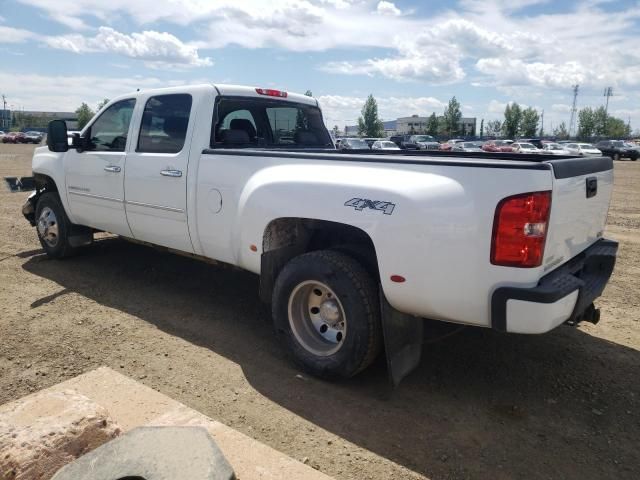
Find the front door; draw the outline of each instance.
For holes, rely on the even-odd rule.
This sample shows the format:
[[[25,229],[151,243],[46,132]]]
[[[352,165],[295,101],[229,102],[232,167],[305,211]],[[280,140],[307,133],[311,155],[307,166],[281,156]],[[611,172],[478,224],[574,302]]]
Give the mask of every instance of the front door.
[[[65,174],[68,205],[75,223],[126,236],[131,236],[126,217],[124,203],[124,175],[126,151],[131,121],[136,99],[128,99],[116,102],[103,111],[84,133],[87,138],[86,149],[81,152],[71,148],[65,155]]]
[[[167,94],[148,97],[141,96],[140,101],[146,101],[141,120],[137,143],[131,147],[127,156],[125,182],[125,203],[128,222],[135,238],[141,240],[187,252],[193,253],[187,220],[187,173],[190,141],[194,123],[192,108],[193,102],[190,94]]]

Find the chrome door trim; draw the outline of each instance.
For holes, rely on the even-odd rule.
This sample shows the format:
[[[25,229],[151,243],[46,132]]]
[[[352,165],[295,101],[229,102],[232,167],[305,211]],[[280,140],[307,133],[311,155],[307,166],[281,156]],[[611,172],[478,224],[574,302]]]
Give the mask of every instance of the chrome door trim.
[[[91,198],[108,201],[120,203],[123,203],[123,201],[124,200],[115,198],[92,194],[80,191],[77,191],[69,189],[67,193],[79,196]]]
[[[184,213],[183,209],[161,205],[149,204],[141,202],[129,201],[124,201],[128,205],[137,206],[156,209],[178,213]]]

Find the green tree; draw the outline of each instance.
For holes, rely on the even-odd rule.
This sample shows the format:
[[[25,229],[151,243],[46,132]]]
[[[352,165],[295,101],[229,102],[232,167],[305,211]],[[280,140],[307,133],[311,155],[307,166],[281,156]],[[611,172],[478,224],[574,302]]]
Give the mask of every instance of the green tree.
[[[501,133],[502,127],[502,123],[498,120],[487,121],[486,131],[486,135],[489,136],[497,136]]]
[[[591,137],[596,133],[597,129],[597,119],[594,110],[590,107],[583,107],[578,113],[578,126],[577,137],[583,139],[587,139]]]
[[[429,117],[427,121],[426,130],[428,135],[434,136],[434,137],[438,135],[438,119],[435,112],[433,112]]]
[[[596,136],[608,136],[607,121],[608,115],[603,105],[593,110],[593,122],[594,126],[593,135]]]
[[[83,102],[79,108],[75,112],[77,116],[78,128],[81,129],[89,122],[94,115],[94,113],[91,109],[87,104]]]
[[[522,117],[522,108],[516,103],[514,102],[509,104],[505,107],[504,116],[504,120],[502,124],[502,129],[503,133],[506,137],[515,139],[519,134],[521,125]]]
[[[460,108],[460,104],[454,95],[450,100],[444,112],[443,119],[444,127],[447,135],[451,137],[456,135],[459,131],[460,122],[462,115]]]
[[[109,103],[110,100],[108,98],[104,98],[101,102],[98,103],[97,107],[97,111],[100,111],[105,105]]]
[[[480,138],[481,140],[484,136],[484,119],[481,119],[480,130]]]
[[[359,135],[363,135],[369,137],[381,137],[384,133],[384,126],[378,115],[378,111],[377,102],[371,93],[367,99],[361,111],[361,115],[358,119],[358,131]]]
[[[607,131],[606,135],[610,137],[617,138],[626,138],[630,136],[631,132],[630,126],[623,120],[618,118],[612,117],[607,118]]]
[[[526,137],[532,137],[536,135],[538,124],[540,120],[540,116],[537,111],[533,107],[528,107],[522,111],[520,129],[521,134]]]
[[[560,139],[568,139],[569,135],[565,122],[561,122],[559,126],[554,129],[554,136]]]

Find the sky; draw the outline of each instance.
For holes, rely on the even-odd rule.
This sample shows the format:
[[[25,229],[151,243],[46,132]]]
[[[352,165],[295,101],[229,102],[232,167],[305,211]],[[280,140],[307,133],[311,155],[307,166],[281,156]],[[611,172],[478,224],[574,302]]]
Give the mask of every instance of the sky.
[[[102,99],[145,88],[204,83],[228,83],[277,88],[302,93],[310,89],[321,104],[327,126],[355,125],[366,96],[372,93],[377,100],[381,119],[390,121],[400,116],[440,114],[453,95],[461,102],[463,115],[487,120],[502,119],[506,104],[513,101],[544,111],[545,131],[570,120],[572,85],[579,84],[578,108],[604,105],[604,87],[614,87],[609,106],[610,113],[631,122],[632,129],[640,131],[640,1],[581,0],[465,0],[455,1],[313,0],[0,0],[0,94],[6,95],[9,108],[45,111],[74,111],[83,101],[94,107]]]

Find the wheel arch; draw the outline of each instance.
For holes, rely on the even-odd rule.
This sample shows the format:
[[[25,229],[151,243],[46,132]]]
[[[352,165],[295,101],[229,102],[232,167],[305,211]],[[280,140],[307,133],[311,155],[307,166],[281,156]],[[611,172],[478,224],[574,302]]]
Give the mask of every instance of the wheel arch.
[[[374,243],[369,234],[360,228],[345,223],[298,217],[280,217],[270,221],[265,228],[262,239],[262,249],[260,279],[260,297],[265,303],[270,303],[274,284],[279,273],[286,263],[296,256],[312,251],[327,249],[334,249],[350,255],[360,262],[376,281],[379,281],[378,260]]]
[[[41,193],[42,191],[55,192],[59,194],[59,190],[57,185],[54,179],[48,175],[41,173],[34,173],[34,178],[36,186],[36,191]]]

